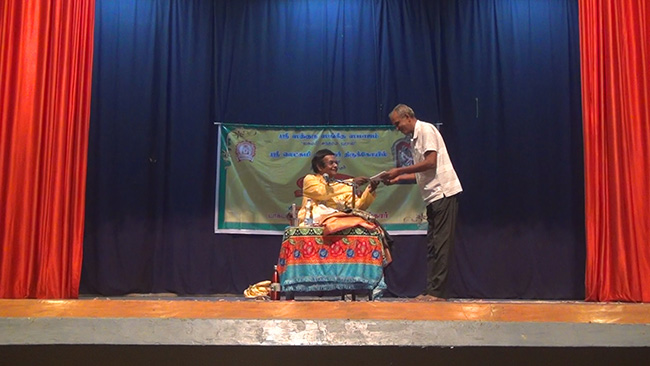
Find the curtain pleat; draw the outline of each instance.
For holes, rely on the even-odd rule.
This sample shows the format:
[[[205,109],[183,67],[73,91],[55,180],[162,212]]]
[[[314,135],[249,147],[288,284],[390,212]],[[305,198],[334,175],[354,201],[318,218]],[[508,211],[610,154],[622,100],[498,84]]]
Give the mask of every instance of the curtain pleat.
[[[581,67],[582,77],[585,153],[586,236],[587,246],[586,277],[586,299],[592,301],[650,301],[650,201],[647,197],[650,186],[650,127],[650,106],[648,102],[650,95],[650,3],[636,0],[580,0]]]
[[[94,0],[52,1],[25,0],[8,0],[0,3],[0,145],[0,298],[73,298],[78,296],[82,259],[86,169],[92,69],[94,16]]]

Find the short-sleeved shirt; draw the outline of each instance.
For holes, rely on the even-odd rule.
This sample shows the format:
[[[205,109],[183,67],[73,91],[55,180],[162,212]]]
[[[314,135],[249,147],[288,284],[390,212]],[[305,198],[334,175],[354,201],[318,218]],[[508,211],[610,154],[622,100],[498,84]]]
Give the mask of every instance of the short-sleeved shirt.
[[[426,152],[431,151],[437,152],[437,166],[435,170],[429,170],[415,174],[417,183],[424,201],[427,205],[444,197],[448,197],[462,192],[462,186],[454,169],[441,134],[435,126],[429,123],[417,120],[415,126],[413,136],[411,140],[411,149],[414,161],[416,164],[424,160]]]

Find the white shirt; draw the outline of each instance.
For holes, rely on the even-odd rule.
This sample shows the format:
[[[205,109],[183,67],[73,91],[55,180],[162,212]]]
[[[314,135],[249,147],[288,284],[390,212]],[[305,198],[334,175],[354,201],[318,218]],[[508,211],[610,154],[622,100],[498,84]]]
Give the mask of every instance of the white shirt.
[[[424,201],[427,205],[437,200],[462,192],[462,187],[460,182],[454,169],[441,134],[435,126],[429,123],[417,120],[415,126],[413,136],[411,140],[411,150],[415,165],[425,159],[425,153],[429,151],[433,151],[437,152],[437,166],[435,170],[428,170],[421,172],[415,174],[417,183]]]

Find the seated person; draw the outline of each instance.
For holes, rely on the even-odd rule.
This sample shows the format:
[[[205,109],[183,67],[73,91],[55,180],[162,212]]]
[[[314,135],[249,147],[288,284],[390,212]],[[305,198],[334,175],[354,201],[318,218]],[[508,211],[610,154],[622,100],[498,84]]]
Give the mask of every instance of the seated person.
[[[334,153],[327,149],[323,149],[316,152],[311,162],[312,168],[315,174],[309,174],[304,177],[303,184],[303,201],[298,216],[299,222],[304,223],[307,202],[311,198],[313,205],[314,219],[315,223],[319,223],[318,217],[340,211],[351,209],[365,210],[374,201],[376,194],[376,189],[379,181],[371,181],[366,177],[357,177],[341,181],[332,181],[338,171],[338,162]],[[368,182],[370,182],[360,196],[353,196],[353,187],[349,184],[353,183],[358,187]]]
[[[338,162],[334,153],[327,149],[316,151],[311,163],[314,174],[308,174],[304,177],[302,189],[303,197],[301,208],[297,215],[301,226],[305,226],[306,206],[310,199],[312,203],[313,225],[323,226],[323,236],[337,233],[346,228],[361,227],[378,234],[378,238],[381,242],[381,261],[383,268],[392,262],[390,251],[392,239],[373,215],[365,211],[375,199],[379,180],[371,180],[366,177],[356,177],[341,181],[335,178],[338,171]],[[382,270],[379,278],[372,278],[374,282],[360,286],[371,286],[371,298],[375,299],[381,296],[386,287]],[[338,263],[335,257],[331,256],[324,260],[328,263],[337,263],[339,270],[334,270],[340,275],[347,276],[338,272],[342,267],[340,263],[350,264],[352,268],[356,268],[355,262],[346,261]],[[358,187],[370,182],[360,195],[353,191],[353,186]],[[356,241],[345,244],[348,249],[356,248]],[[348,274],[355,272],[349,268],[342,271]],[[326,277],[330,281],[337,282],[333,278]],[[355,281],[359,281],[359,277],[355,277]]]

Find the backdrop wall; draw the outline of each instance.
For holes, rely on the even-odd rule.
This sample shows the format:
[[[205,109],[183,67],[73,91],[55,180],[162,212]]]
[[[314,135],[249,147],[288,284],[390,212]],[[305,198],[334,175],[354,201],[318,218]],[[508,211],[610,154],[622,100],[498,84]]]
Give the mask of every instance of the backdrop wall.
[[[213,228],[216,133],[213,121],[259,124],[318,124],[381,125],[389,123],[387,115],[397,102],[412,106],[421,120],[443,123],[441,130],[465,190],[460,199],[459,235],[450,280],[452,297],[570,299],[584,297],[584,203],[577,2],[569,0],[525,2],[500,0],[424,1],[379,0],[373,1],[272,1],[166,0],[162,1],[96,0],[92,103],[89,147],[84,251],[81,293],[113,295],[135,292],[173,292],[181,294],[239,293],[250,284],[269,277],[280,246],[280,236],[214,235]],[[396,295],[413,296],[424,288],[424,236],[396,237],[394,261],[385,273],[389,288]]]

